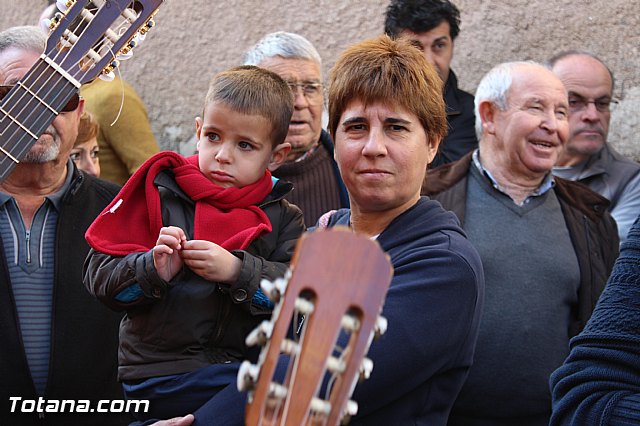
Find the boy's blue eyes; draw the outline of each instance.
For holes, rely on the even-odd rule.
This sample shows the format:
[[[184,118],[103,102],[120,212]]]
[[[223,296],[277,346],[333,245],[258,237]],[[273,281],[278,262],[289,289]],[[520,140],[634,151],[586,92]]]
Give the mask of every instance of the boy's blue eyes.
[[[243,150],[249,150],[254,148],[252,144],[248,142],[244,141],[241,141],[237,143],[238,147]],[[221,141],[221,139],[219,135],[215,133],[209,133],[205,135],[209,141],[216,142]]]

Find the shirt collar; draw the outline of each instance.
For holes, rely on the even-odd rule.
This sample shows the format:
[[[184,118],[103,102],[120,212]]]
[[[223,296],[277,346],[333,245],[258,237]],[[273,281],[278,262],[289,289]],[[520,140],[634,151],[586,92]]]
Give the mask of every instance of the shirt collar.
[[[507,195],[509,195],[501,187],[496,180],[492,175],[481,163],[479,155],[479,150],[478,148],[474,150],[472,156],[473,162],[476,168],[484,175],[488,178],[494,188],[499,191]],[[524,202],[526,203],[530,198],[543,195],[544,194],[555,186],[555,181],[552,173],[547,173],[538,188],[531,192]]]

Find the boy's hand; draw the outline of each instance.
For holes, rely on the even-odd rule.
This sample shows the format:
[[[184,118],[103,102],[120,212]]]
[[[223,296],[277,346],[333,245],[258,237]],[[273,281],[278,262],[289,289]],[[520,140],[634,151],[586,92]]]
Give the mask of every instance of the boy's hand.
[[[241,267],[241,260],[226,250],[215,243],[204,240],[193,240],[185,242],[182,246],[182,258],[187,266],[197,274],[207,280],[224,283],[232,283],[238,278]]]
[[[181,251],[183,246],[186,241],[186,235],[182,229],[174,226],[161,228],[156,245],[153,249],[153,255],[154,265],[159,275],[163,280],[168,281],[174,278],[183,265],[183,261],[181,257]]]

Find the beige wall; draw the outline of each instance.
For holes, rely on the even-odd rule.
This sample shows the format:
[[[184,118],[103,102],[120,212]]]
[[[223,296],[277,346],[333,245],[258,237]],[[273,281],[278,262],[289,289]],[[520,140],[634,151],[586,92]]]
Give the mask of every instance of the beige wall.
[[[180,143],[189,139],[194,132],[194,117],[199,113],[208,80],[214,73],[239,63],[243,52],[267,32],[283,30],[299,33],[313,41],[324,59],[324,71],[328,70],[342,49],[354,42],[381,33],[387,0],[363,0],[348,2],[337,0],[234,0],[224,1],[202,0],[166,0],[157,16],[157,26],[135,53],[133,59],[122,64],[122,76],[137,89],[146,103],[154,131],[163,148],[178,149]],[[457,40],[453,68],[458,75],[462,87],[472,92],[480,79],[494,64],[505,61],[528,59],[541,61],[560,50],[580,48],[591,50],[605,60],[616,75],[616,96],[622,101],[613,114],[610,141],[623,152],[640,158],[640,72],[640,0],[575,0],[571,2],[554,0],[454,0],[461,11],[462,29]],[[43,0],[0,0],[0,30],[12,25],[36,23],[40,11],[47,2]]]

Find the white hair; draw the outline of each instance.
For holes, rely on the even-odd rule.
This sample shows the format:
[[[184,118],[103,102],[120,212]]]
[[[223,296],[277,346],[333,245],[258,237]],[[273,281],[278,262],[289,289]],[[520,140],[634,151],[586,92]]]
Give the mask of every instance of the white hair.
[[[474,103],[476,135],[479,141],[482,136],[482,122],[479,110],[479,105],[484,101],[488,101],[494,104],[501,110],[507,109],[507,93],[513,81],[513,75],[517,69],[526,66],[536,66],[546,70],[546,67],[535,61],[516,61],[502,63],[491,69],[482,79],[476,89]]]
[[[10,48],[16,48],[22,50],[28,50],[40,53],[44,51],[47,37],[42,30],[42,29],[36,26],[15,26],[0,32],[0,53]]]
[[[244,54],[244,65],[252,65],[259,66],[262,61],[269,58],[278,56],[287,59],[301,59],[313,61],[321,67],[321,57],[311,42],[304,37],[294,33],[280,31],[267,34],[250,49]]]

